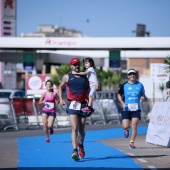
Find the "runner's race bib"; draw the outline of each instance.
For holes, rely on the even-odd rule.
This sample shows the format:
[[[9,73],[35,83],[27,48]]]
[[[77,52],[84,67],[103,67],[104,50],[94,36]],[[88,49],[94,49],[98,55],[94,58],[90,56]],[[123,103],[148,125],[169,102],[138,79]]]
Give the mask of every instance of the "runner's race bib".
[[[45,108],[48,109],[53,109],[54,107],[54,103],[50,102],[45,102]]]
[[[128,104],[128,110],[131,111],[137,111],[138,109],[138,104],[136,103],[132,103],[134,104]]]
[[[80,103],[76,101],[71,101],[69,108],[69,109],[76,110],[80,110],[81,108],[81,103]]]

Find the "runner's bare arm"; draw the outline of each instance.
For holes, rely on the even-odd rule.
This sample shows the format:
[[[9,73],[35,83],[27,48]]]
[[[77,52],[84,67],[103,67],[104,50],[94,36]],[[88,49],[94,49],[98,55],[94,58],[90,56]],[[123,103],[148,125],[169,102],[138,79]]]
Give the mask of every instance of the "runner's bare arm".
[[[121,104],[123,108],[126,108],[126,105],[123,100],[121,95],[118,93],[117,95],[118,99]]]
[[[59,99],[60,100],[60,104],[63,105],[65,104],[65,102],[62,97],[63,93],[63,87],[68,81],[68,75],[64,75],[58,89]]]
[[[59,97],[57,93],[55,93],[55,102],[58,104],[60,102]]]
[[[39,104],[41,104],[45,103],[44,99],[45,93],[43,93],[40,98],[39,100]]]

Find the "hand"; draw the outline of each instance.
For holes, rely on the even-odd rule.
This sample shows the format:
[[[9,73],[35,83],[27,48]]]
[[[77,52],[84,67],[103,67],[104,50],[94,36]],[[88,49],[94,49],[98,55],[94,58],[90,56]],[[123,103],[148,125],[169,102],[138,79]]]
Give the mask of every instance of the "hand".
[[[141,96],[141,102],[143,102],[145,98],[144,96]]]
[[[94,86],[95,90],[97,91],[101,91],[102,88],[101,83],[98,83],[98,84]]]
[[[122,107],[125,108],[128,106],[124,103],[122,103]]]
[[[60,100],[60,105],[65,105],[66,104],[64,100]]]

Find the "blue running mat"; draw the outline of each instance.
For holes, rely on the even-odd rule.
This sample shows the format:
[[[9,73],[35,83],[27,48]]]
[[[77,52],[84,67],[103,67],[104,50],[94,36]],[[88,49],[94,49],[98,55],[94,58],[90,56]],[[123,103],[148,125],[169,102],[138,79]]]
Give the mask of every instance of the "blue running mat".
[[[142,169],[139,165],[134,162],[129,156],[118,150],[112,147],[107,146],[97,141],[100,140],[105,140],[107,139],[123,137],[123,132],[122,128],[115,128],[111,129],[103,130],[87,131],[86,134],[85,143],[84,143],[86,155],[84,159],[80,159],[80,161],[74,161],[71,157],[72,152],[71,133],[59,134],[52,135],[50,138],[51,139],[50,143],[45,143],[45,136],[27,137],[18,139],[18,154],[19,152],[18,159],[19,157],[18,164],[18,169],[30,170],[35,169],[35,170],[42,169],[42,170],[49,169],[49,170],[56,169],[81,170],[79,169],[86,170],[98,170],[105,169],[103,170],[120,169]],[[139,126],[138,129],[138,134],[146,134],[147,130],[147,126]]]

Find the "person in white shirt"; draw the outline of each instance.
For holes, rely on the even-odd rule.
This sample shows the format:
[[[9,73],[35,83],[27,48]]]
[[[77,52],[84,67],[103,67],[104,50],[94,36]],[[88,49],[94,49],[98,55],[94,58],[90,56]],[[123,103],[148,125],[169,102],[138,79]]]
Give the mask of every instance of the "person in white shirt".
[[[98,82],[97,75],[95,69],[94,60],[91,58],[85,58],[84,60],[83,58],[84,72],[80,72],[75,74],[82,75],[87,75],[87,77],[89,81],[90,89],[89,96],[88,107],[83,108],[82,110],[83,112],[87,112],[89,113],[88,116],[90,116],[94,111],[94,109],[92,107],[93,97],[95,93],[97,88],[98,88]]]

